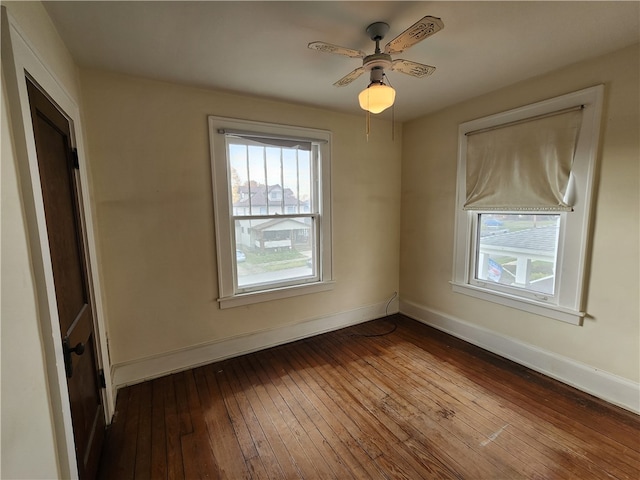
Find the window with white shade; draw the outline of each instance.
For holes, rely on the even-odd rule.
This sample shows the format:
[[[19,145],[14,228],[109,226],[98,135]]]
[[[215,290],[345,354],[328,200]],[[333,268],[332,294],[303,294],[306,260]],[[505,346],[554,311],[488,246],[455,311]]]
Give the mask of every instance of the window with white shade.
[[[589,243],[589,226],[603,87],[598,86],[462,124],[459,130],[458,176],[453,289],[457,292],[579,325],[585,315],[583,289]]]
[[[322,290],[331,287],[330,159],[330,132],[217,117],[209,117],[213,172],[214,200],[218,262],[220,304],[221,308],[236,306]]]

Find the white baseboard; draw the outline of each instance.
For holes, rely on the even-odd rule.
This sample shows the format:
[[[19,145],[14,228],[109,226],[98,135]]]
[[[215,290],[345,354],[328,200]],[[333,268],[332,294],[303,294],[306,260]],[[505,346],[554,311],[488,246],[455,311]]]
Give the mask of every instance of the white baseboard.
[[[640,384],[598,369],[594,367],[500,334],[435,310],[401,299],[400,304],[400,313],[494,353],[611,403],[636,413],[640,413]]]
[[[294,324],[250,333],[169,352],[132,361],[112,365],[112,375],[114,392],[123,387],[184,370],[283,344],[379,318],[385,315],[386,302],[326,316],[310,319]],[[397,309],[391,309],[388,314],[397,313]]]

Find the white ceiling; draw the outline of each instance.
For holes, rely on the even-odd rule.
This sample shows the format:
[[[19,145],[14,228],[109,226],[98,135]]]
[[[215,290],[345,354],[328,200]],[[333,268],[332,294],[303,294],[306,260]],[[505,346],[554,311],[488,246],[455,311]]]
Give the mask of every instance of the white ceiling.
[[[386,21],[391,27],[382,45],[426,15],[443,18],[444,29],[395,57],[438,67],[433,75],[420,79],[389,71],[386,76],[397,91],[395,119],[407,120],[504,86],[636,43],[640,37],[640,3],[636,1],[502,2],[289,1],[283,2],[215,1],[57,2],[45,2],[45,6],[64,41],[79,65],[186,84],[230,91],[355,113],[360,112],[356,96],[368,83],[368,75],[362,76],[346,87],[333,87],[333,83],[362,64],[360,60],[307,49],[308,42],[322,41],[373,53],[374,44],[364,30],[375,21]]]

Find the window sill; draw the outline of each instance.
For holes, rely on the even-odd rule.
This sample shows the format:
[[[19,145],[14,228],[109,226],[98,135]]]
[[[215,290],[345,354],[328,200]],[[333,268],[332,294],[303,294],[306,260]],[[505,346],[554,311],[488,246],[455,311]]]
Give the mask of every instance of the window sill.
[[[221,309],[231,308],[246,305],[287,298],[295,296],[310,294],[334,289],[335,281],[326,281],[309,284],[276,289],[265,291],[240,294],[221,298],[217,300]]]
[[[544,303],[495,291],[472,285],[454,282],[451,282],[452,288],[454,292],[459,293],[500,304],[513,308],[572,324],[574,325],[581,326],[586,313],[563,307]]]

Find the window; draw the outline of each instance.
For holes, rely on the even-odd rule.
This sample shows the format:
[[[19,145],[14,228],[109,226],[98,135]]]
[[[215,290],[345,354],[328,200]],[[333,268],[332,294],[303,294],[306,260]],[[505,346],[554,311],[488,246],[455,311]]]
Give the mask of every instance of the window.
[[[585,314],[583,289],[589,245],[589,226],[603,87],[597,86],[542,102],[461,124],[459,131],[459,148],[454,268],[452,284],[454,291],[575,324],[581,324]]]
[[[219,304],[224,308],[319,291],[331,288],[332,273],[331,254],[330,184],[330,132],[217,117],[209,117],[219,282]]]

